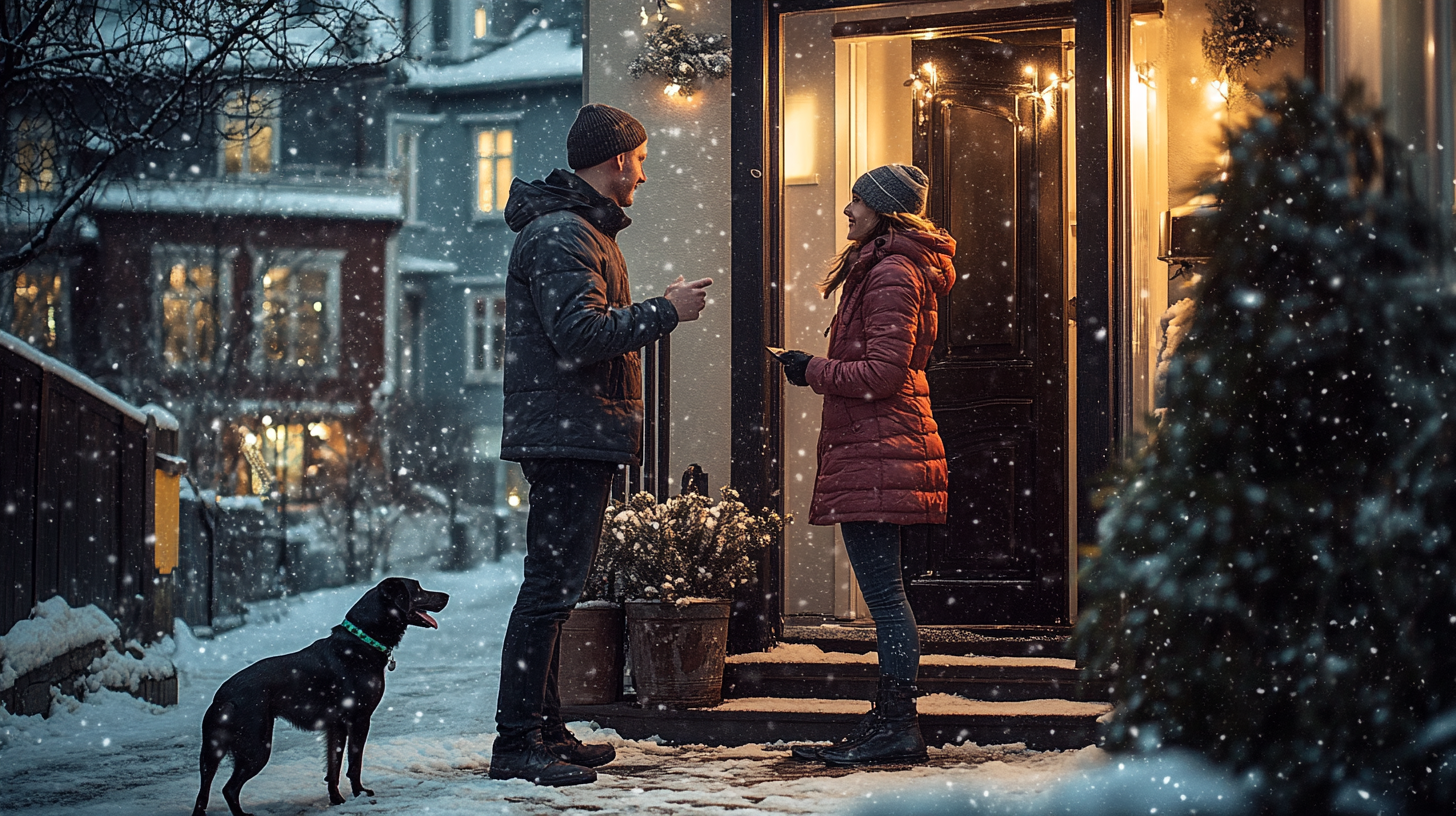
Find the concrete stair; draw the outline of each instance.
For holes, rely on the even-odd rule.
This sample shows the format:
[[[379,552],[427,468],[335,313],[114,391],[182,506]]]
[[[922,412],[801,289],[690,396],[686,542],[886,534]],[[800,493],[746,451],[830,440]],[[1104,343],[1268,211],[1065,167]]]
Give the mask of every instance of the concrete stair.
[[[658,737],[672,744],[734,745],[755,743],[825,741],[840,738],[868,709],[879,678],[873,638],[823,628],[766,652],[730,656],[724,672],[724,703],[712,708],[681,710],[638,707],[630,697],[611,705],[563,707],[567,720],[590,720],[632,739]],[[1098,718],[1112,709],[1105,701],[1105,689],[1084,680],[1072,659],[1023,655],[1061,652],[1061,638],[1016,634],[1017,644],[997,644],[1016,655],[968,655],[951,643],[950,653],[925,637],[919,684],[924,694],[918,702],[922,729],[930,745],[1022,743],[1039,750],[1085,747],[1098,741]],[[851,651],[828,651],[820,645],[851,646]]]

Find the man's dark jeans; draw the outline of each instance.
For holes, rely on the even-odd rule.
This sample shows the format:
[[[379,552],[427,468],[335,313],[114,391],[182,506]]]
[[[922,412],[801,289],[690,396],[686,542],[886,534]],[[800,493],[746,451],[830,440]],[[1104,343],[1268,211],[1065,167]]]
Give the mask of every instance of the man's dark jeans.
[[[523,460],[522,467],[530,488],[524,579],[509,619],[504,645],[496,719],[499,739],[518,739],[541,727],[545,720],[559,718],[559,640],[562,625],[579,599],[596,552],[612,482],[619,466],[608,462],[568,459]]]

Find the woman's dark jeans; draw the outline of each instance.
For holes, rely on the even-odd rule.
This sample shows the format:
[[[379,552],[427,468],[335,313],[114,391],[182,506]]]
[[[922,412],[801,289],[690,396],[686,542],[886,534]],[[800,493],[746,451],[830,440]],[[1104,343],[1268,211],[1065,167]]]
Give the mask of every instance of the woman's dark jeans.
[[[901,567],[901,525],[881,522],[843,522],[841,531],[856,578],[876,626],[879,663],[881,673],[909,683],[915,682],[918,676],[920,647],[916,623],[904,589]]]
[[[559,719],[559,642],[561,627],[582,593],[599,541],[613,477],[619,469],[615,463],[585,460],[524,460],[521,466],[530,486],[524,578],[508,622],[503,649],[496,723],[501,740],[520,739],[550,719]]]

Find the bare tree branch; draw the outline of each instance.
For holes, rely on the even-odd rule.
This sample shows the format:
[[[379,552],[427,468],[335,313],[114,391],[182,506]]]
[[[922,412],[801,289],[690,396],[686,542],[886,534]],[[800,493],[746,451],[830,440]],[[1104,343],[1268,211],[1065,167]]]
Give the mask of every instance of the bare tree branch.
[[[226,94],[258,82],[288,88],[385,65],[400,55],[404,38],[387,0],[343,0],[312,3],[308,15],[301,15],[295,0],[8,0],[0,11],[0,179],[0,292],[8,292],[17,271],[40,254],[59,231],[65,228],[118,161],[144,150],[169,147],[168,133],[197,133],[216,124]]]

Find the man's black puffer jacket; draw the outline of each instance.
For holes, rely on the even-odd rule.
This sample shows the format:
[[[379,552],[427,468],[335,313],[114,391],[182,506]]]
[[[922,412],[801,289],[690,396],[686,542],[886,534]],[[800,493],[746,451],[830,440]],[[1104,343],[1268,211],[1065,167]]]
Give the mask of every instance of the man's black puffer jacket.
[[[677,311],[664,297],[633,304],[626,265],[614,237],[631,222],[622,209],[573,173],[557,169],[541,182],[513,181],[505,213],[507,225],[517,234],[508,269],[502,458],[515,461],[537,458],[572,458],[640,464],[643,407],[639,348],[670,333],[678,323]]]

